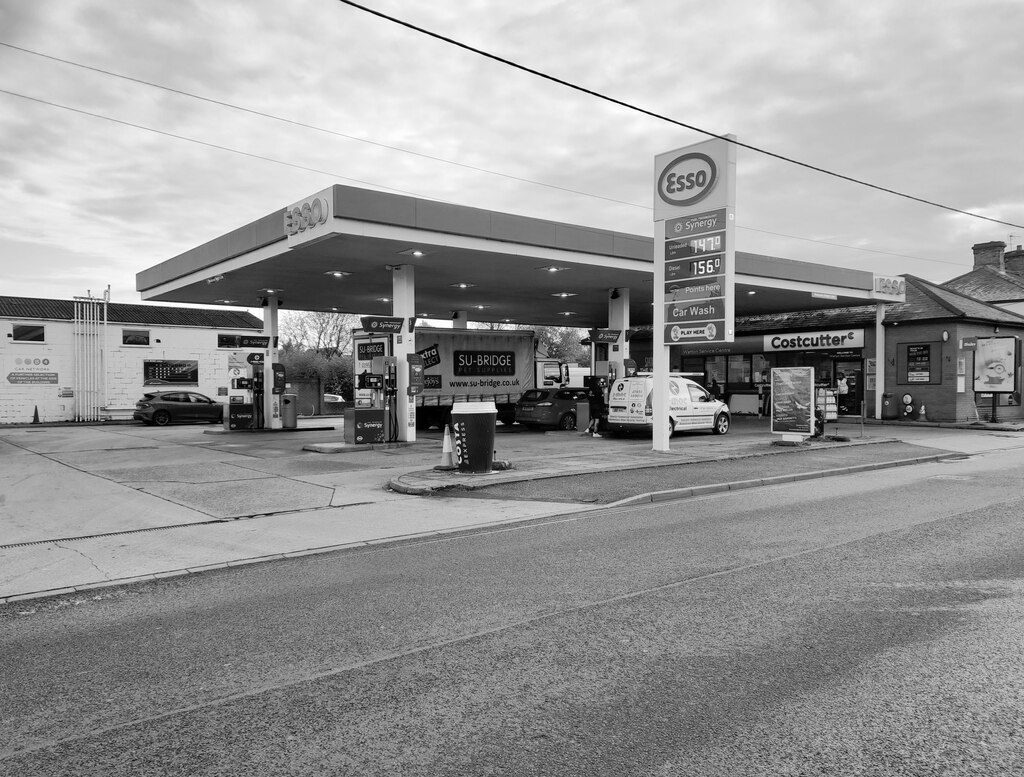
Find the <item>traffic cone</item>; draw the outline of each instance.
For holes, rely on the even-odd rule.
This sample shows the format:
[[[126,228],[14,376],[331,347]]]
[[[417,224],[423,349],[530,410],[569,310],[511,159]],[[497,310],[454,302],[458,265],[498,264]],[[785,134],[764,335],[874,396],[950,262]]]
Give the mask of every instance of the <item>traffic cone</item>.
[[[35,406],[32,423],[35,424],[39,424],[40,422],[38,410],[38,406]]]
[[[448,425],[445,425],[443,443],[442,467],[447,468],[454,468],[453,453],[452,444]]]

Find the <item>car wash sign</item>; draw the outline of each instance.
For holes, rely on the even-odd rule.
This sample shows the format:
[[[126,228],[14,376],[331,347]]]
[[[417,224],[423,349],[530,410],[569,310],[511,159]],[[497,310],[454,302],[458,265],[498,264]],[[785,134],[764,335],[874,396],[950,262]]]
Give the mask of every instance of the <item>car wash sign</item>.
[[[734,288],[735,284],[734,216],[735,144],[726,139],[716,139],[659,155],[655,161],[655,208],[656,233],[654,258],[656,269],[655,307],[663,313],[660,330],[666,345],[701,344],[711,342],[733,342],[735,334]]]

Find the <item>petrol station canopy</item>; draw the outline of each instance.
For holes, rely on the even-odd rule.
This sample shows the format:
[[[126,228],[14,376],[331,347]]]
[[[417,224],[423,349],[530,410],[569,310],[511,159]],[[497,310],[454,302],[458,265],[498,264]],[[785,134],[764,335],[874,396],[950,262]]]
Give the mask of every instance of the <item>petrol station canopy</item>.
[[[415,266],[415,309],[419,319],[449,319],[459,310],[471,321],[594,328],[608,327],[609,300],[628,296],[631,328],[653,324],[653,238],[339,185],[335,185],[138,273],[137,288],[144,300],[257,308],[268,295],[275,295],[285,309],[391,316],[394,271],[401,266]],[[869,272],[736,252],[736,316],[867,304],[876,300],[874,276]]]

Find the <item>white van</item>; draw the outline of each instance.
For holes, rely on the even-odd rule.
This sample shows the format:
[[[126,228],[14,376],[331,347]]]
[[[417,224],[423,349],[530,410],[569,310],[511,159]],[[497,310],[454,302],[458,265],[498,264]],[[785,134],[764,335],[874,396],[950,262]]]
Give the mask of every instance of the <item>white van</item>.
[[[667,420],[670,433],[689,430],[709,430],[716,434],[726,434],[730,426],[730,411],[726,404],[716,399],[698,383],[681,375],[671,374],[669,378],[669,416]],[[653,390],[653,376],[649,373],[640,373],[635,376],[615,380],[609,388],[607,427],[610,432],[653,430],[652,394]]]

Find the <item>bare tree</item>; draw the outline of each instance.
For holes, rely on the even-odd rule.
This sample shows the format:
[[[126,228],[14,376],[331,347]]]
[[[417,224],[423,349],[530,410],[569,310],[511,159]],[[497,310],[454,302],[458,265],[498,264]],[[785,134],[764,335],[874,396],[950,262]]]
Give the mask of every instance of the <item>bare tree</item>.
[[[576,363],[586,366],[590,363],[589,347],[581,345],[581,340],[587,336],[587,331],[583,329],[566,327],[540,326],[535,328],[536,333],[542,351],[546,351],[549,357],[558,359],[563,362]]]
[[[283,350],[306,350],[315,352],[328,359],[350,351],[353,327],[359,327],[359,316],[353,314],[301,311],[282,311],[279,324],[279,331]]]

